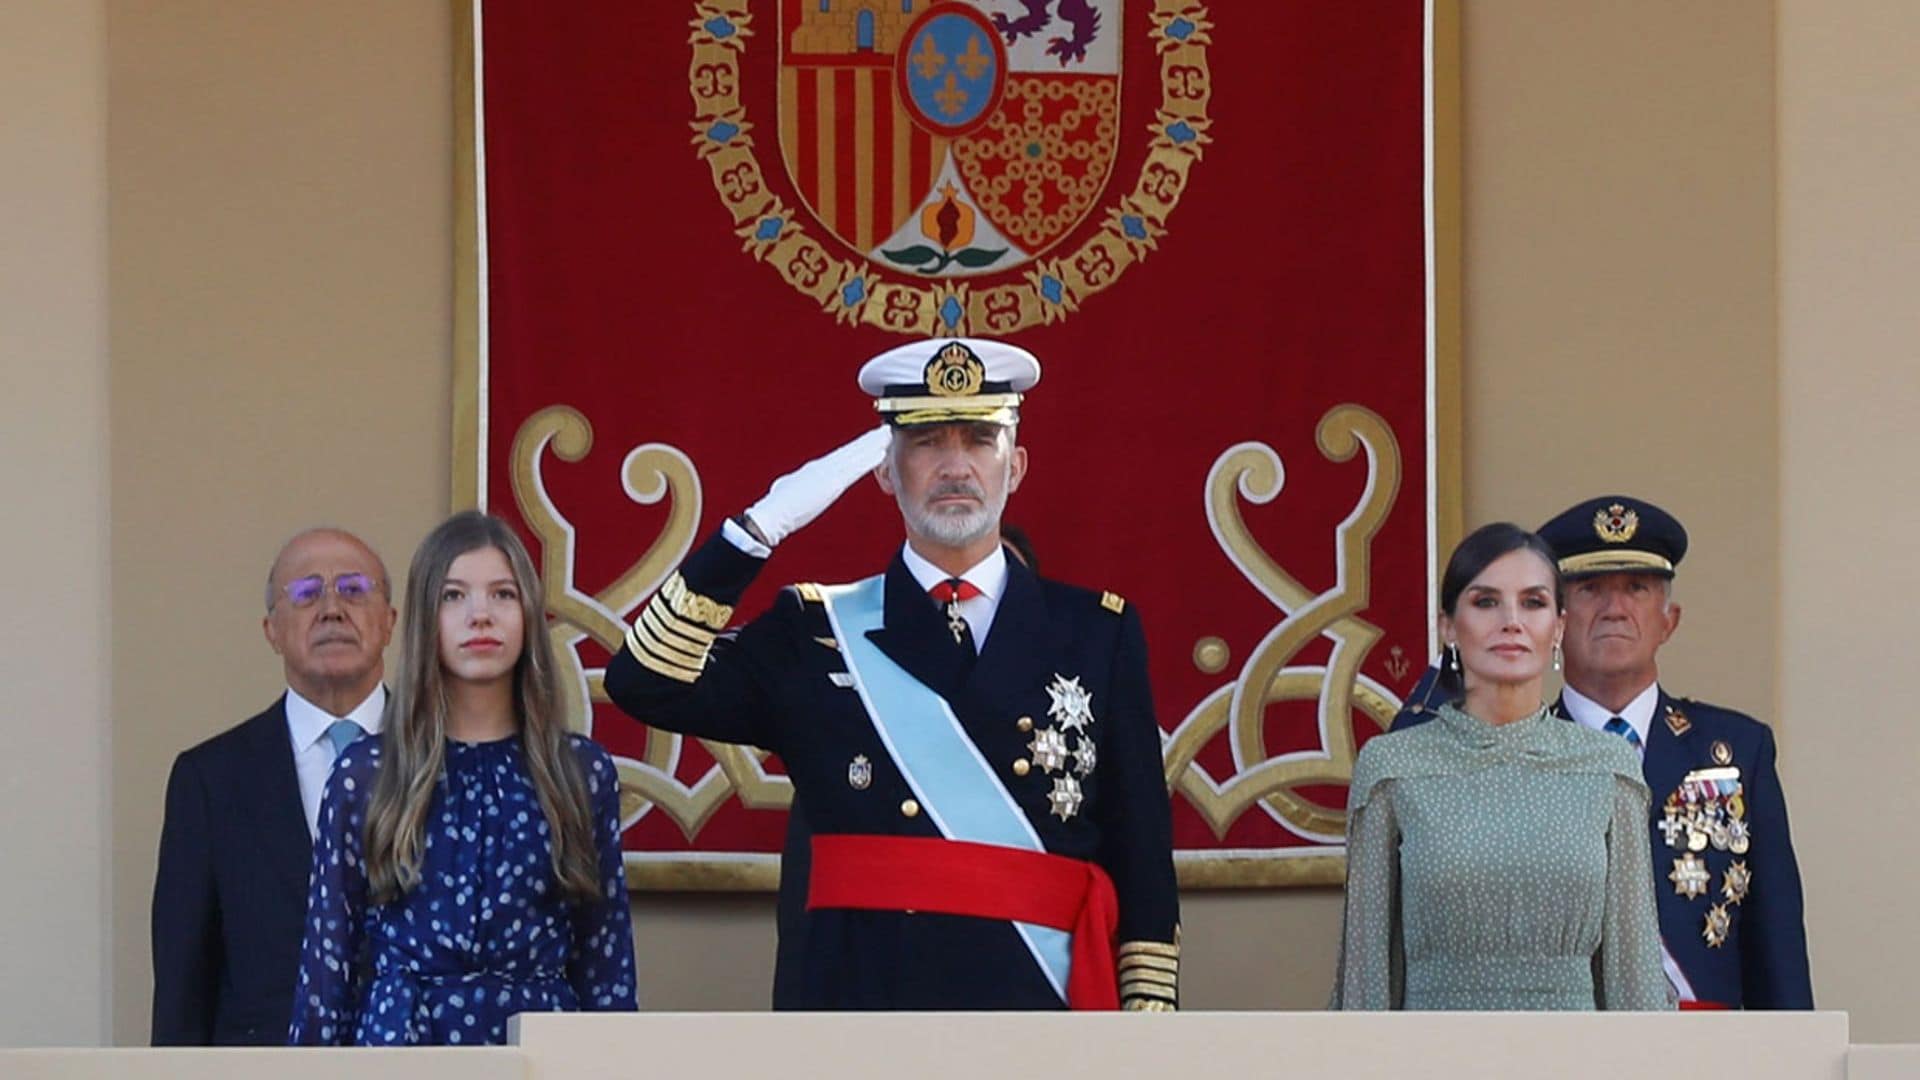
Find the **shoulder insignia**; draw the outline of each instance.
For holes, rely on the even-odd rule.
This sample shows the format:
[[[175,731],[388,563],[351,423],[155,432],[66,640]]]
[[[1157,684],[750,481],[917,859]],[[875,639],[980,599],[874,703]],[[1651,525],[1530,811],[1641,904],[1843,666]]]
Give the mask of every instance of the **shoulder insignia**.
[[[1100,600],[1101,607],[1115,614],[1123,613],[1125,606],[1125,600],[1117,594],[1109,591],[1102,593]]]
[[[819,585],[811,582],[803,582],[794,584],[793,588],[803,602],[814,603],[823,603],[823,596]]]

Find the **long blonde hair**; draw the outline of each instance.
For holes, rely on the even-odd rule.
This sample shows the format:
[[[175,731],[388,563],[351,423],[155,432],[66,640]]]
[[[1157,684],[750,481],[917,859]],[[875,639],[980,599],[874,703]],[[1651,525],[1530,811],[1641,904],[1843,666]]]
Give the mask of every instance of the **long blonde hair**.
[[[452,515],[423,540],[410,565],[404,609],[401,659],[382,739],[382,757],[366,815],[365,864],[372,903],[393,900],[419,882],[426,841],[427,816],[444,770],[448,702],[439,646],[439,597],[453,561],[461,555],[483,548],[495,548],[506,556],[518,586],[524,626],[524,644],[514,670],[514,693],[527,768],[550,832],[552,872],[563,896],[578,903],[601,898],[590,794],[583,769],[570,744],[554,672],[556,665],[546,626],[543,586],[524,545],[505,523],[475,510]]]

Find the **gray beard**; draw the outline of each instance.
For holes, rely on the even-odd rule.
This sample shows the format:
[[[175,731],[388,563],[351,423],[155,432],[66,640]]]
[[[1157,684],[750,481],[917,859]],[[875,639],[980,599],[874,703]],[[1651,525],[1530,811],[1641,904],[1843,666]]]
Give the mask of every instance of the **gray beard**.
[[[911,532],[925,536],[945,546],[963,547],[987,536],[997,530],[1008,497],[1007,484],[1011,470],[1009,465],[1003,474],[998,496],[984,502],[978,509],[937,511],[911,507],[906,501],[903,491],[896,482],[896,500]]]

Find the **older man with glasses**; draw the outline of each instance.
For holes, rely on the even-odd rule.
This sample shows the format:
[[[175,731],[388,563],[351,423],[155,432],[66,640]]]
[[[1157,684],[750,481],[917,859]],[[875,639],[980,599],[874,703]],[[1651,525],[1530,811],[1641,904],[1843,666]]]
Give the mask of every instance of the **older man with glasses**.
[[[348,532],[324,527],[301,532],[285,544],[269,570],[263,633],[283,663],[288,692],[262,713],[178,755],[169,780],[152,909],[153,1002],[151,1039],[154,1045],[282,1044],[288,1027],[306,900],[312,841],[320,799],[335,757],[356,738],[379,731],[385,704],[383,658],[396,618],[386,566],[369,546]]]

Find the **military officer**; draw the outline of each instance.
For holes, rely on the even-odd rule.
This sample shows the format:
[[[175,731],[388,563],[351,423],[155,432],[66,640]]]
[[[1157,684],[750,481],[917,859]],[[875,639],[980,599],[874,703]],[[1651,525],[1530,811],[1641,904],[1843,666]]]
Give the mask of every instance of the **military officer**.
[[[611,699],[640,722],[700,737],[753,745],[780,754],[796,790],[783,879],[775,1008],[922,1009],[1174,1008],[1177,1003],[1177,904],[1168,803],[1139,613],[1120,597],[1040,579],[1001,546],[1000,514],[1027,471],[1027,450],[1015,442],[1021,399],[1039,380],[1039,362],[1025,349],[982,339],[940,339],[897,347],[867,362],[858,379],[886,423],[773,484],[767,495],[698,548],[643,608],[604,682]],[[735,604],[775,548],[868,472],[899,505],[906,536],[883,573],[852,584],[793,586],[734,636],[724,638]]]
[[[1767,725],[1733,710],[1672,696],[1658,684],[1657,652],[1679,626],[1682,608],[1672,598],[1672,579],[1689,543],[1681,522],[1647,501],[1617,495],[1590,499],[1554,517],[1538,531],[1556,553],[1566,586],[1565,686],[1555,711],[1573,722],[1622,736],[1642,752],[1644,776],[1650,788],[1653,868],[1667,974],[1685,1008],[1812,1009],[1802,890],[1777,769],[1774,737]],[[1425,705],[1454,692],[1451,672],[1429,671],[1394,724],[1395,731],[1429,718]]]

